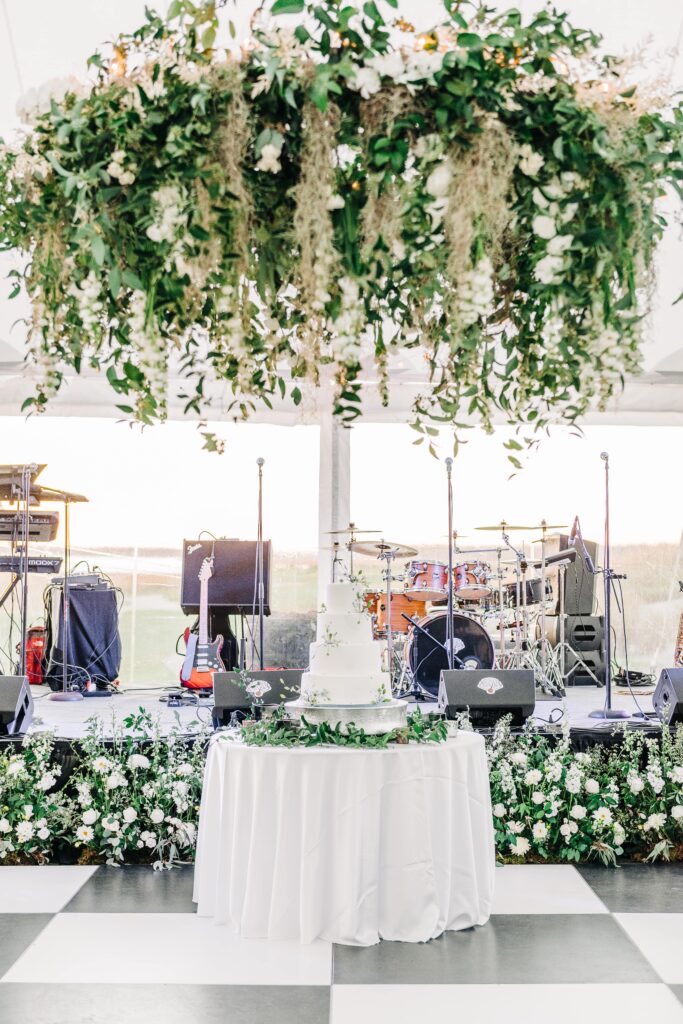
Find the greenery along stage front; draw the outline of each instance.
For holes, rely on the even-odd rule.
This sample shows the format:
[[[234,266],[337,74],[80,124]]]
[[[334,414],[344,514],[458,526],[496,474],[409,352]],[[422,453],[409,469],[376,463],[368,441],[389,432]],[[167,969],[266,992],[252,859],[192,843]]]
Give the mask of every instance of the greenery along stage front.
[[[575,418],[593,401],[605,402],[624,376],[638,368],[640,328],[648,302],[654,246],[666,223],[657,202],[668,185],[681,195],[683,112],[656,86],[635,88],[639,67],[596,55],[597,36],[570,25],[565,14],[547,9],[524,24],[520,13],[447,2],[442,25],[418,36],[390,3],[276,0],[269,15],[260,10],[239,57],[216,45],[216,6],[173,0],[166,21],[150,13],[144,26],[90,61],[90,82],[54,82],[22,99],[27,135],[0,155],[0,242],[21,255],[14,288],[31,296],[30,359],[39,366],[37,392],[29,399],[40,409],[59,388],[66,368],[96,367],[105,372],[125,411],[147,422],[164,416],[169,375],[182,378],[188,411],[206,412],[206,396],[221,381],[238,417],[290,390],[295,402],[325,372],[336,381],[336,412],[349,422],[361,412],[361,380],[374,366],[386,395],[392,357],[414,347],[430,378],[415,406],[415,424],[423,435],[473,414],[488,426],[496,410],[520,425]]]

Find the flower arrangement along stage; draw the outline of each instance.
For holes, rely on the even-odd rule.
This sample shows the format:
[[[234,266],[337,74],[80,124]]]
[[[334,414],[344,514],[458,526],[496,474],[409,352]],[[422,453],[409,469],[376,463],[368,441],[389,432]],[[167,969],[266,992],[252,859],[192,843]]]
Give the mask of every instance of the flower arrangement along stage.
[[[597,54],[598,36],[571,26],[565,14],[546,8],[525,24],[521,14],[446,0],[443,23],[420,35],[385,0],[340,4],[333,0],[275,0],[268,14],[261,7],[239,57],[217,46],[217,4],[172,0],[166,20],[148,12],[146,25],[90,59],[90,81],[53,82],[24,98],[25,137],[0,155],[0,245],[24,255],[13,288],[30,296],[29,358],[37,366],[36,392],[26,401],[40,410],[61,385],[65,369],[89,366],[105,372],[126,413],[146,423],[164,417],[169,375],[181,378],[187,413],[205,414],[211,394],[238,417],[288,391],[296,404],[327,363],[336,385],[335,412],[347,423],[361,413],[361,378],[377,380],[387,401],[392,357],[414,347],[428,379],[413,415],[420,440],[472,416],[489,428],[495,413],[525,426],[576,418],[593,402],[604,403],[627,374],[638,369],[641,324],[648,307],[654,248],[667,222],[657,201],[669,185],[681,195],[683,111],[656,86],[636,86],[639,68]]]
[[[44,863],[61,860],[112,864],[148,862],[160,867],[193,860],[208,732],[199,727],[195,737],[162,736],[148,714],[141,712],[126,722],[135,735],[124,735],[120,727],[109,740],[95,724],[79,751],[71,775],[65,780],[57,763],[54,739],[47,733],[32,734],[16,747],[8,744],[0,753],[0,863]],[[487,741],[497,858],[504,862],[583,862],[596,859],[608,865],[624,860],[683,859],[683,728],[664,729],[659,742],[626,730],[619,744],[574,753],[566,736],[551,737],[530,731],[514,736],[504,719]],[[260,745],[333,743],[380,747],[396,738],[407,742],[443,740],[445,730],[431,726],[425,716],[413,715],[404,736],[394,738],[342,736],[304,726],[297,736],[277,718],[245,725],[244,741]]]

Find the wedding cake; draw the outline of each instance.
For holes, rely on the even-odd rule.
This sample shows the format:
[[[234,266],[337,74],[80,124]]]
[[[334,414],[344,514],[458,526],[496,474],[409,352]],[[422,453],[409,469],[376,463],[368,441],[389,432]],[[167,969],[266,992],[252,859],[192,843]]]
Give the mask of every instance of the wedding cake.
[[[335,705],[352,706],[381,704],[391,700],[390,674],[382,671],[382,657],[383,643],[372,638],[371,620],[363,594],[354,583],[333,583],[328,585],[325,603],[317,618],[317,640],[310,645],[310,669],[302,676],[301,701],[311,705]]]

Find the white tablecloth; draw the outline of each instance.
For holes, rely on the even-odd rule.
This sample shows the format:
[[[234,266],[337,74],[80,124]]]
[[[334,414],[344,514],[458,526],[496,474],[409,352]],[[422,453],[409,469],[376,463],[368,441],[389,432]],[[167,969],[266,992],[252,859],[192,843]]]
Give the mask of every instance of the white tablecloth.
[[[200,815],[194,894],[199,914],[228,925],[245,937],[310,942],[319,939],[354,945],[371,945],[382,939],[426,941],[444,932],[484,924],[490,915],[495,859],[488,774],[483,737],[463,732],[443,743],[394,746],[384,751],[321,747],[297,749],[249,747],[218,733],[212,742],[207,759]]]

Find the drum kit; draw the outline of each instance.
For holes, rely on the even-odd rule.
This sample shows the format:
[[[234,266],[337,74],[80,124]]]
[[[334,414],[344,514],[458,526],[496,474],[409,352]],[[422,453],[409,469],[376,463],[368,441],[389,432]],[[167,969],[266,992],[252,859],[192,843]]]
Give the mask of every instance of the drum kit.
[[[546,555],[550,531],[566,528],[561,524],[512,525],[503,520],[496,524],[477,527],[477,531],[499,533],[495,546],[461,548],[454,532],[451,573],[447,563],[420,557],[415,547],[382,539],[370,539],[368,535],[380,535],[380,530],[364,530],[351,523],[345,529],[333,531],[334,541],[333,580],[342,574],[341,547],[348,549],[349,572],[354,580],[353,555],[372,557],[383,563],[380,588],[365,590],[365,599],[372,618],[374,638],[385,641],[394,695],[435,700],[442,671],[451,667],[461,669],[532,668],[539,688],[557,697],[564,694],[563,655],[550,640],[546,617],[555,611],[555,594],[548,568],[565,568],[576,552],[563,550],[561,558]],[[540,543],[540,560],[534,561],[510,541],[510,532],[539,533],[532,543]],[[452,612],[449,630],[449,604]]]

